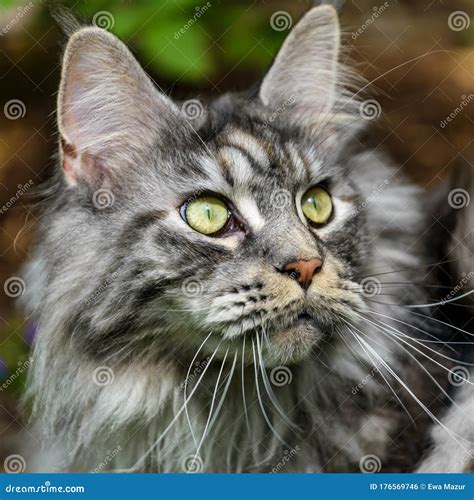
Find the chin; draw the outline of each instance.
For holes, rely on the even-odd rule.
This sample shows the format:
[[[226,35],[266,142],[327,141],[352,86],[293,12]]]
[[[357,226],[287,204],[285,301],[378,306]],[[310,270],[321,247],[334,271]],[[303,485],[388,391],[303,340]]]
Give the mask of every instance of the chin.
[[[306,319],[302,318],[293,324],[281,330],[277,331],[270,336],[269,341],[264,352],[264,360],[268,367],[272,367],[282,365],[294,364],[302,361],[310,356],[314,350],[323,341],[323,334],[320,328],[314,324],[314,320]]]

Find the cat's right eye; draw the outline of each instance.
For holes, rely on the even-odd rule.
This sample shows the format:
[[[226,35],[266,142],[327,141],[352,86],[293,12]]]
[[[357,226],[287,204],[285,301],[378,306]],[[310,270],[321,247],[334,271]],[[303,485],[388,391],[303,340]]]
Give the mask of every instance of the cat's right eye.
[[[198,197],[187,202],[181,206],[180,211],[183,220],[193,229],[198,232],[209,236],[216,235],[226,227],[231,216],[231,212],[225,203],[217,197],[208,195]]]

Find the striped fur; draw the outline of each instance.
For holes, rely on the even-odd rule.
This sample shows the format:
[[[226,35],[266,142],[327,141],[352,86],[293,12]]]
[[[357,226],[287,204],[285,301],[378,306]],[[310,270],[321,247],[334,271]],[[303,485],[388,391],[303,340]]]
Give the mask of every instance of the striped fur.
[[[62,139],[61,160],[67,175],[58,172],[43,220],[36,255],[26,270],[27,306],[39,327],[30,382],[34,428],[43,445],[30,460],[32,470],[102,471],[109,470],[182,472],[196,465],[209,472],[277,471],[359,471],[362,458],[376,454],[384,471],[410,471],[420,459],[428,440],[429,419],[407,391],[406,386],[437,416],[446,400],[438,390],[448,385],[445,373],[399,339],[418,335],[423,341],[448,335],[436,321],[414,315],[402,306],[431,300],[422,283],[430,260],[421,237],[426,226],[422,192],[401,180],[386,160],[374,152],[356,150],[353,134],[360,124],[352,101],[338,86],[344,75],[336,64],[337,48],[326,42],[339,37],[335,12],[328,7],[313,8],[298,25],[257,94],[229,94],[206,104],[201,119],[189,122],[177,106],[154,89],[126,48],[111,35],[93,27],[74,33],[66,50],[58,113]],[[176,210],[187,199],[210,190],[228,199],[245,222],[247,233],[212,239],[191,230]],[[306,53],[314,40],[319,58],[329,58],[318,83],[326,82],[329,99],[322,99],[319,91],[308,114],[311,86],[295,87],[297,102],[290,102],[278,82],[287,82],[292,60],[302,64],[304,53],[294,60],[300,44]],[[322,183],[332,195],[335,209],[333,219],[321,230],[310,227],[301,213],[300,201],[305,189]],[[305,295],[294,280],[276,271],[291,260],[319,257],[324,266]],[[114,204],[100,210],[92,201],[98,188],[113,192]],[[362,291],[361,282],[371,276],[381,283],[382,293],[375,298]],[[278,369],[291,376],[291,383],[282,385],[268,380]],[[114,381],[103,386],[94,378],[103,368]],[[99,101],[100,121],[83,124]],[[283,466],[277,466],[290,449],[298,450]],[[104,98],[110,91],[124,99],[118,103]],[[98,85],[92,100],[89,83],[100,81]],[[388,288],[391,282],[416,284]],[[416,430],[404,410],[416,418]]]

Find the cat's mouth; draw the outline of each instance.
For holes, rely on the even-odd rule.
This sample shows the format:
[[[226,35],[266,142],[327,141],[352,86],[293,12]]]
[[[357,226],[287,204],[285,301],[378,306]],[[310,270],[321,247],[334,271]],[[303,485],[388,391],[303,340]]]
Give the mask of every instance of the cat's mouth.
[[[265,365],[269,367],[290,364],[298,362],[309,356],[314,348],[319,344],[324,336],[324,329],[318,320],[317,315],[306,307],[302,306],[298,310],[274,316],[266,317],[256,314],[254,318],[245,318],[225,325],[224,332],[224,340],[225,350],[229,347],[240,353],[249,363],[253,363],[256,349],[261,349],[261,354],[265,361]]]

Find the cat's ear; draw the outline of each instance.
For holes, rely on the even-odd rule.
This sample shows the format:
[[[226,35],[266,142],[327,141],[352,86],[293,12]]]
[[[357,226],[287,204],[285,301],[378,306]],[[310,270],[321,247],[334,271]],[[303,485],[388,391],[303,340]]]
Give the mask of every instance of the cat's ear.
[[[73,185],[81,179],[96,184],[100,183],[104,176],[128,167],[139,160],[141,153],[156,142],[160,129],[164,130],[175,121],[179,111],[172,101],[157,90],[126,46],[113,35],[100,28],[88,27],[79,30],[72,35],[67,45],[63,61],[62,75],[58,99],[58,123],[60,135],[61,158],[66,178]]]
[[[287,109],[298,112],[309,120],[313,120],[325,115],[333,106],[336,100],[338,73],[338,61],[340,42],[340,31],[337,13],[335,9],[328,5],[313,8],[308,11],[291,32],[285,41],[272,66],[263,81],[260,90],[260,99],[266,106],[279,110],[279,114]]]

